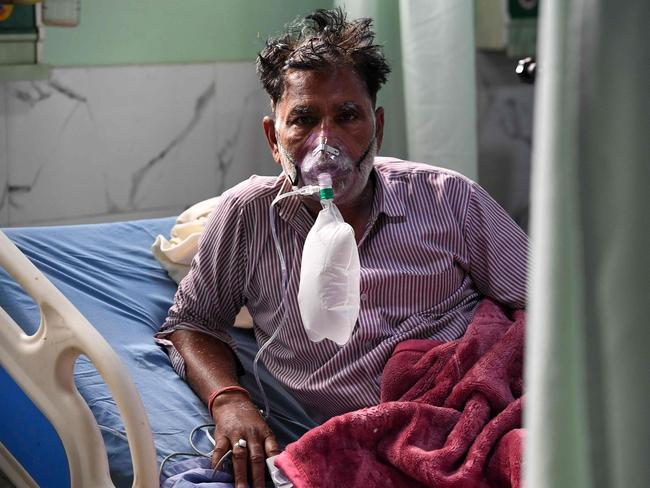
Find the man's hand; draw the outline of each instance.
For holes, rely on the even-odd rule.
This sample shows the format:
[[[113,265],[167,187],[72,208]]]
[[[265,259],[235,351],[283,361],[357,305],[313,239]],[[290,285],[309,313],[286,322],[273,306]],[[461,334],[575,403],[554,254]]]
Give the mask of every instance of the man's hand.
[[[275,437],[256,407],[244,391],[225,391],[216,396],[211,407],[211,414],[215,423],[215,447],[212,459],[213,468],[226,452],[233,449],[233,466],[236,488],[246,488],[250,472],[253,488],[265,488],[265,458],[281,453]],[[175,331],[170,335],[170,339],[185,361],[187,379],[191,386],[207,404],[212,393],[237,384],[237,379],[234,355],[228,346],[216,339],[203,333],[181,329]],[[246,440],[246,447],[235,446],[240,439]]]
[[[219,460],[231,449],[233,450],[233,468],[236,488],[248,488],[249,462],[253,488],[265,488],[265,458],[281,453],[273,433],[254,404],[244,395],[238,392],[229,392],[218,396],[214,402],[211,413],[215,422],[215,432],[214,436],[216,443],[212,458],[213,469]],[[241,447],[235,444],[241,439],[246,440],[246,447]]]

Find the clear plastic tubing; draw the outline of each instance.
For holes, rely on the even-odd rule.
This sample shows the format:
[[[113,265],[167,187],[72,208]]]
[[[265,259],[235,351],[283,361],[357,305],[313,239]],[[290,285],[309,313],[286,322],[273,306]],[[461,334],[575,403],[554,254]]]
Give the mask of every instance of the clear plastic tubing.
[[[262,354],[275,338],[283,327],[286,321],[288,311],[288,307],[286,301],[288,293],[288,288],[287,283],[288,279],[286,263],[282,252],[277,234],[275,223],[274,207],[276,203],[285,198],[295,195],[312,195],[324,191],[320,186],[310,186],[295,188],[291,191],[286,193],[277,195],[271,204],[269,211],[269,216],[272,235],[277,253],[280,260],[281,270],[281,285],[284,290],[281,303],[283,310],[283,315],[280,324],[266,342],[259,349],[254,359],[253,366],[254,375],[256,382],[264,401],[264,410],[262,414],[264,418],[268,419],[271,414],[269,402],[262,385],[259,377],[258,366],[258,362]],[[329,186],[331,191],[331,179],[329,175],[325,173],[319,176],[319,184],[320,182],[320,177],[324,175],[329,179]]]

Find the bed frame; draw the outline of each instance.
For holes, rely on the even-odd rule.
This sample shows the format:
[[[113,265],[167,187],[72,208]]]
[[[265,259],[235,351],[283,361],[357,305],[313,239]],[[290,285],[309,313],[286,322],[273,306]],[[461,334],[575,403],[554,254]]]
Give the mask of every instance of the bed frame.
[[[34,335],[27,335],[0,306],[0,364],[50,422],[62,441],[68,461],[71,487],[96,487],[113,486],[109,473],[108,460],[98,425],[90,409],[77,390],[73,378],[73,368],[78,357],[82,354],[89,358],[102,376],[118,406],[127,433],[134,472],[134,487],[159,487],[156,453],[149,423],[140,397],[126,369],[109,344],[68,300],[23,254],[0,230],[0,265],[6,269],[39,306],[41,315],[40,326]],[[0,468],[17,487],[38,486],[32,477],[1,442],[0,444]]]

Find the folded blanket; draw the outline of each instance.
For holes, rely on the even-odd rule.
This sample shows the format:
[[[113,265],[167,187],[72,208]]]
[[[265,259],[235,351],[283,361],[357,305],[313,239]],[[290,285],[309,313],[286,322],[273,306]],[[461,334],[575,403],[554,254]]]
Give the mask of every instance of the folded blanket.
[[[180,214],[171,230],[170,240],[161,235],[157,236],[152,246],[152,253],[167,271],[171,278],[178,284],[189,271],[191,262],[198,249],[198,242],[210,214],[217,204],[219,196],[196,203]]]
[[[161,264],[173,280],[178,283],[186,276],[189,271],[192,260],[198,249],[199,240],[209,217],[220,197],[214,197],[195,204],[180,214],[171,230],[169,240],[161,235],[157,236],[151,248],[153,255]],[[243,307],[237,315],[234,326],[241,328],[253,328],[253,321],[247,309]]]
[[[274,460],[297,488],[326,486],[367,487],[519,487],[523,441],[522,416],[524,311],[516,311],[512,318],[494,302],[486,299],[480,305],[465,335],[456,341],[445,343],[429,340],[408,340],[398,346],[386,366],[382,378],[381,404],[336,417],[309,431]]]

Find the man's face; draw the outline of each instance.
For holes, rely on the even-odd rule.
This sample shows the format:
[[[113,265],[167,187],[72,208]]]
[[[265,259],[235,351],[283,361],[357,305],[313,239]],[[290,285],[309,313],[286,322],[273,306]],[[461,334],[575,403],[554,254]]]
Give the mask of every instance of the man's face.
[[[354,204],[368,183],[374,157],[380,145],[383,132],[383,109],[374,110],[364,82],[350,67],[326,71],[304,70],[291,70],[286,74],[283,94],[275,109],[276,118],[272,128],[273,134],[268,134],[272,127],[265,128],[276,161],[282,165],[286,173],[292,176],[297,166],[298,185],[317,185],[319,173],[327,172],[332,176],[336,204]],[[329,152],[315,150],[323,144],[333,149]]]

